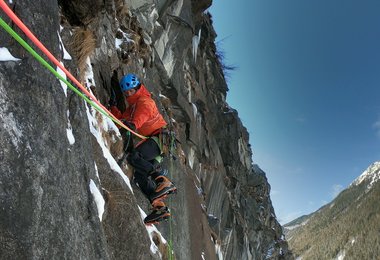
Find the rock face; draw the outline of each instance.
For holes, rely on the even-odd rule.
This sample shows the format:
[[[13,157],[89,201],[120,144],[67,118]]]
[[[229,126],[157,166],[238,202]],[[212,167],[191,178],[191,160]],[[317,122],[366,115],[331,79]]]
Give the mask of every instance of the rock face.
[[[213,29],[211,16],[206,11],[212,1],[168,0],[155,1],[121,0],[106,1],[80,0],[63,1],[43,0],[30,1],[20,0],[7,3],[40,40],[103,104],[107,104],[112,92],[117,96],[119,109],[125,108],[118,86],[118,79],[127,72],[137,73],[151,92],[165,117],[177,134],[178,142],[176,160],[166,157],[164,165],[180,191],[167,200],[173,216],[171,220],[158,226],[160,232],[170,244],[165,244],[156,230],[153,235],[154,245],[141,219],[140,208],[146,212],[150,209],[147,201],[133,184],[129,188],[130,169],[124,165],[120,168],[115,161],[122,156],[120,135],[112,122],[94,110],[72,91],[65,89],[55,77],[35,60],[4,31],[0,30],[0,45],[20,60],[0,62],[0,211],[0,258],[27,259],[168,259],[167,251],[153,249],[171,245],[176,259],[291,259],[281,228],[275,217],[269,196],[270,188],[264,173],[252,162],[248,134],[235,111],[225,102],[228,89],[214,42],[216,35]],[[20,30],[1,12],[1,17],[24,37]],[[95,186],[105,200],[104,209],[95,194]]]

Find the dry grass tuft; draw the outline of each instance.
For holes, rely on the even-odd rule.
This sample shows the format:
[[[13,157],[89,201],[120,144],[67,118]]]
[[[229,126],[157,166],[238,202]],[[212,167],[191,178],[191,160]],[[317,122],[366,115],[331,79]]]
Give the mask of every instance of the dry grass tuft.
[[[119,19],[123,17],[129,17],[129,10],[126,4],[125,5],[123,0],[116,0],[115,2],[116,12],[117,16]]]
[[[161,103],[165,109],[166,110],[168,111],[168,109],[169,111],[172,104],[170,99],[162,95],[161,94],[160,99]]]
[[[168,244],[167,243],[163,243],[160,236],[155,232],[154,231],[152,237],[153,241],[158,248],[159,252],[161,253],[162,259],[166,260],[167,259],[175,259],[174,255],[171,255],[170,257],[170,252],[171,250]]]
[[[103,196],[105,200],[107,206],[110,210],[111,211],[115,210],[116,206],[116,202],[114,198],[111,193],[107,190],[103,189]]]
[[[133,166],[132,166],[128,164],[127,173],[126,172],[127,177],[131,180],[133,179],[134,170]]]
[[[104,190],[103,188],[103,195],[104,195],[107,206],[110,211],[116,210],[116,207],[124,206],[133,203],[132,198],[129,193],[124,190]]]
[[[73,30],[72,42],[70,46],[73,52],[74,56],[77,60],[80,74],[80,81],[83,81],[84,73],[86,70],[86,61],[89,56],[94,52],[96,45],[96,40],[94,35],[93,32],[87,29],[81,28],[79,27]]]

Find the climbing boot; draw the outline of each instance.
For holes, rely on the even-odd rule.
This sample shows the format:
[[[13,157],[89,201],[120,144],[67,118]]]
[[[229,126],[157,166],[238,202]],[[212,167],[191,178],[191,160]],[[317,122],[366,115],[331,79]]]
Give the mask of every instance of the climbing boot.
[[[165,220],[167,220],[170,216],[170,212],[169,210],[162,201],[157,201],[153,207],[153,209],[151,213],[144,219],[144,223],[147,225],[157,224],[162,221]]]
[[[155,183],[156,181],[157,186],[154,192],[149,196],[150,198],[151,203],[153,204],[154,201],[158,199],[162,199],[166,198],[166,196],[172,193],[175,193],[177,189],[174,185],[167,177],[163,176],[159,176],[155,178]]]

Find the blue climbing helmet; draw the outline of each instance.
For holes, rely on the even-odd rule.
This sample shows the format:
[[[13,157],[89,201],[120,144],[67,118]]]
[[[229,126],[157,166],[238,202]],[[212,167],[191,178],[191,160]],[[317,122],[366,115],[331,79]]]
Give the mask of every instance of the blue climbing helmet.
[[[124,76],[123,76],[121,80],[120,81],[120,86],[122,91],[124,92],[137,87],[140,86],[140,82],[138,78],[135,74],[128,74]]]

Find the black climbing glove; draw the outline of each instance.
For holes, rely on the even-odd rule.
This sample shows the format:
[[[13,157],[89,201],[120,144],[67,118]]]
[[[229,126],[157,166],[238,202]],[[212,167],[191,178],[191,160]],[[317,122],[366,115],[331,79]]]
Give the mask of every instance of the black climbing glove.
[[[122,121],[121,119],[121,122],[133,131],[137,130],[136,129],[135,125],[131,122],[123,119]]]
[[[109,108],[110,107],[118,105],[117,104],[116,98],[111,98],[108,103]]]

